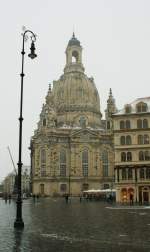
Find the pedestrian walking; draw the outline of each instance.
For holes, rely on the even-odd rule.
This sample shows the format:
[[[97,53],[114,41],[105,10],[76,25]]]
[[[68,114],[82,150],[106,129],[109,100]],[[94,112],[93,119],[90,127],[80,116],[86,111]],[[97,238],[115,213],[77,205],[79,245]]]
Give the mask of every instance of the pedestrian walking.
[[[80,195],[80,199],[79,197],[80,200],[80,204],[82,201],[82,195]]]
[[[67,194],[66,193],[65,198],[66,203],[68,203],[69,195]]]
[[[11,202],[11,195],[10,193],[8,197],[9,201],[9,205]]]
[[[7,204],[7,200],[8,198],[6,193],[4,198],[5,200],[6,205]]]

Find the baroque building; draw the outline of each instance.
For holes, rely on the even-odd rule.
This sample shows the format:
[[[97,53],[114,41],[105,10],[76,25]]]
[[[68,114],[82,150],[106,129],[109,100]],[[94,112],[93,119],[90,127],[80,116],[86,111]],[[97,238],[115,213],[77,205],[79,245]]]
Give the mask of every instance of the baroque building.
[[[82,48],[80,42],[74,35],[70,39],[66,49],[66,63],[64,72],[58,80],[53,82],[53,88],[50,84],[45,103],[43,105],[37,129],[31,139],[30,149],[31,151],[31,166],[32,188],[33,194],[49,195],[51,196],[60,195],[67,193],[74,195],[81,194],[83,190],[92,189],[112,188],[114,177],[114,158],[113,145],[112,122],[111,116],[116,110],[115,102],[113,98],[111,90],[107,103],[106,116],[107,121],[102,120],[102,115],[100,109],[100,98],[93,78],[86,75],[82,60]]]
[[[115,161],[115,175],[116,197],[117,202],[130,202],[133,197],[133,202],[138,202],[142,204],[150,202],[150,97],[146,97],[137,99],[130,104],[126,104],[123,109],[114,114],[113,113],[114,137]]]

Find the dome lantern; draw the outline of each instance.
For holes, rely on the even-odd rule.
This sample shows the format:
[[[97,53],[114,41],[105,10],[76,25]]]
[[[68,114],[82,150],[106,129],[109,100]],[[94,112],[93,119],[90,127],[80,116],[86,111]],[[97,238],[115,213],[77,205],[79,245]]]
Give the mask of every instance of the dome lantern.
[[[82,48],[80,44],[80,41],[76,38],[74,32],[73,35],[71,39],[69,40],[68,45],[66,49],[66,65],[64,71],[65,73],[72,72],[84,72],[84,68],[82,64]]]

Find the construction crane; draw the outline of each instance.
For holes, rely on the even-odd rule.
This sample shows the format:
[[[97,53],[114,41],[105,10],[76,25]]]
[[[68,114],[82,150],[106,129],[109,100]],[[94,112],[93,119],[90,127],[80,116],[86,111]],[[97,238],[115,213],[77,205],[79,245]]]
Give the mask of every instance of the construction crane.
[[[17,192],[17,174],[18,176],[17,172],[13,158],[10,150],[9,146],[7,146],[8,151],[12,162],[15,174],[14,188],[13,193],[14,194],[18,193]]]
[[[7,146],[8,151],[13,165],[15,173],[17,176],[17,172],[14,161],[12,157],[12,156],[9,146]]]

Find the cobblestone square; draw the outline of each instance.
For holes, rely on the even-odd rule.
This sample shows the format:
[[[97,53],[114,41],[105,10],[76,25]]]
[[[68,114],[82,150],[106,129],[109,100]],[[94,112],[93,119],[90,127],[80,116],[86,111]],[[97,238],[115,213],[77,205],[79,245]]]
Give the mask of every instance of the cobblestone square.
[[[33,199],[24,200],[23,205],[23,218],[25,225],[24,231],[15,230],[13,226],[16,212],[16,206],[15,202],[8,203],[6,204],[4,200],[0,200],[0,251],[3,252],[11,251],[16,252],[43,252],[47,251],[56,252],[73,252],[77,251],[84,252],[86,251],[91,252],[150,252],[150,240],[149,236],[150,226],[150,208],[146,207],[138,207],[134,206],[128,207],[111,205],[103,202],[91,202],[83,201],[80,203],[79,198],[74,198],[66,204],[64,198],[41,198],[34,202]]]

